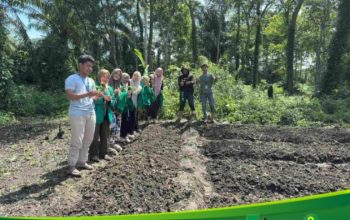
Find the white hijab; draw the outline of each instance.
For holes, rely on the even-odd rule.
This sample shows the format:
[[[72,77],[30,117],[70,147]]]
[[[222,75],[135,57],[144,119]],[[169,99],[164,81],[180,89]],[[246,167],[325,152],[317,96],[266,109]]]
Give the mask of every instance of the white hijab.
[[[133,76],[136,75],[138,75],[139,80],[136,81],[132,78],[130,81],[130,86],[133,88],[132,93],[132,100],[135,107],[137,107],[137,102],[138,96],[142,89],[141,84],[140,86],[141,80],[141,74],[137,71],[135,72],[134,72]]]

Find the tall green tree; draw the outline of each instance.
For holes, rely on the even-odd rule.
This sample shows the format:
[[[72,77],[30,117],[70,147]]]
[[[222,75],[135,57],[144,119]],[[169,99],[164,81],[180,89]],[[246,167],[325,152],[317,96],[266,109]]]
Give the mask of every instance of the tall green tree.
[[[5,109],[7,106],[8,99],[10,92],[10,88],[12,81],[12,73],[11,75],[12,62],[7,55],[5,50],[7,39],[7,32],[5,27],[6,15],[5,7],[4,6],[0,4],[0,99],[2,100],[0,105],[0,109]]]
[[[192,61],[193,63],[197,63],[198,57],[198,46],[197,33],[197,29],[196,18],[197,14],[198,2],[194,0],[187,0],[186,3],[187,7],[188,6],[191,18],[191,37],[192,55]]]
[[[286,56],[286,71],[287,79],[286,77],[287,85],[287,90],[289,94],[292,94],[294,89],[294,63],[295,41],[295,35],[298,15],[304,0],[290,1],[285,2],[284,0],[281,0],[282,4],[287,4],[288,6],[287,10],[285,11],[287,24],[288,26],[287,35]],[[291,16],[290,13],[290,9],[292,9],[291,12]],[[292,5],[292,8],[289,7]]]
[[[336,26],[336,30],[332,38],[329,50],[329,56],[327,70],[324,81],[322,92],[324,94],[330,94],[335,90],[333,89],[338,89],[344,78],[344,75],[342,66],[342,60],[345,54],[345,53],[349,51],[349,46],[350,24],[350,1],[345,0],[341,0],[339,5],[338,12],[338,18]]]

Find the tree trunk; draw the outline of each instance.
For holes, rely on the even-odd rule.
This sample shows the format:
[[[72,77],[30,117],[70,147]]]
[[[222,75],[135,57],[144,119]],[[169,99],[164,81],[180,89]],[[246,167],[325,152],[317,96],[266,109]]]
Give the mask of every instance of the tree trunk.
[[[140,36],[139,37],[138,47],[142,54],[143,54],[143,47],[142,47],[144,39],[143,38],[143,24],[140,11],[140,0],[137,0],[137,18],[139,25]]]
[[[153,57],[152,49],[153,31],[153,22],[154,18],[153,13],[153,0],[150,0],[150,11],[149,34],[148,43],[147,62],[149,65],[149,69],[152,69]]]
[[[223,17],[222,12],[223,14],[222,10],[222,6],[220,3],[219,9],[220,7],[219,12],[219,19],[218,17],[219,23],[219,27],[217,40],[216,61],[217,65],[219,63],[220,53],[220,45],[221,37],[222,27]]]
[[[157,67],[160,67],[160,61],[161,51],[158,47],[157,54]]]
[[[339,7],[338,18],[336,29],[331,41],[328,62],[327,71],[325,76],[324,83],[322,91],[323,94],[331,94],[333,90],[337,88],[341,84],[341,80],[344,76],[342,72],[341,65],[341,61],[343,56],[349,47],[345,42],[347,42],[350,34],[350,0],[341,0]]]
[[[143,56],[145,60],[146,64],[148,64],[148,58],[147,60],[148,54],[148,50],[146,49],[148,49],[147,45],[148,39],[147,40],[148,32],[148,21],[147,17],[148,19],[147,7],[145,7],[144,10],[144,37],[143,46],[144,54]]]
[[[261,14],[260,7],[261,3],[260,0],[258,0],[256,4],[256,10],[257,18],[256,29],[255,46],[254,51],[253,70],[253,88],[256,88],[258,75],[258,69],[260,52],[259,47],[260,49],[261,39]]]
[[[235,44],[235,67],[237,71],[239,69],[240,61],[240,45],[239,47],[240,41],[240,36],[241,16],[240,18],[241,12],[241,0],[238,0],[237,3],[237,14],[238,18],[237,25],[236,39]]]
[[[187,2],[187,5],[189,9],[191,18],[191,25],[192,29],[191,31],[192,49],[192,61],[193,63],[197,63],[198,54],[197,45],[197,29],[195,21],[194,8],[193,4],[192,6],[192,1],[190,0],[191,1]]]
[[[304,0],[298,0],[297,4],[293,12],[292,17],[289,23],[288,27],[287,38],[286,57],[286,61],[287,81],[287,90],[289,94],[293,94],[294,82],[294,71],[293,67],[294,61],[295,38],[296,24],[297,17],[300,10],[302,4]]]
[[[323,75],[322,58],[321,58],[324,45],[325,45],[325,39],[326,19],[326,13],[325,11],[327,10],[325,6],[324,5],[323,12],[323,16],[321,19],[320,30],[319,41],[317,45],[316,55],[315,74],[315,86],[314,84],[315,91],[313,91],[317,94],[320,90],[321,88],[321,84],[323,80]]]
[[[118,66],[118,64],[116,54],[116,37],[114,32],[112,31],[111,30],[109,34],[110,46],[110,54],[111,60],[113,67],[114,68]]]
[[[164,69],[167,69],[170,63],[170,57],[171,59],[170,50],[170,44],[167,42],[170,42],[171,39],[170,34],[171,33],[167,32],[165,37],[165,41],[163,42],[165,46],[164,47]]]
[[[247,22],[247,39],[246,39],[244,51],[242,62],[243,67],[246,68],[248,66],[249,52],[250,43],[251,29],[249,22]]]

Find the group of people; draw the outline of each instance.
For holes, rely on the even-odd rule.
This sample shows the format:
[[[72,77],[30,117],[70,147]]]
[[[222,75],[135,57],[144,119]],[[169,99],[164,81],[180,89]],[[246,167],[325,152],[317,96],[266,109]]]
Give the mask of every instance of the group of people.
[[[198,80],[199,82],[200,98],[202,106],[203,118],[204,122],[214,122],[215,104],[214,98],[213,96],[212,87],[215,81],[214,76],[208,72],[208,65],[205,63],[201,65],[202,73]],[[194,87],[196,83],[196,80],[194,76],[190,74],[190,69],[184,65],[181,69],[181,74],[178,78],[178,83],[180,91],[180,107],[177,120],[178,122],[181,120],[187,99],[191,112],[191,120],[196,117],[195,107],[194,100]],[[210,112],[209,116],[207,113],[207,101],[209,101]]]
[[[108,161],[112,159],[108,154],[108,143],[111,138],[113,143],[120,141],[128,143],[139,136],[140,130],[138,120],[142,116],[148,120],[155,120],[163,104],[163,69],[159,67],[149,76],[141,76],[141,72],[135,71],[131,76],[118,68],[114,69],[111,75],[108,70],[104,69],[99,70],[97,77],[97,82],[88,76],[93,71],[94,58],[89,55],[83,55],[78,58],[79,67],[79,71],[69,76],[65,82],[65,89],[67,97],[70,101],[69,112],[69,117],[71,129],[71,143],[68,156],[69,174],[76,177],[81,177],[80,169],[85,169],[92,170],[93,168],[87,161],[98,162],[102,159]],[[213,117],[215,110],[212,89],[215,79],[212,75],[208,73],[208,64],[202,64],[202,68],[203,74],[199,77],[200,91],[204,121],[209,122],[213,122]],[[191,118],[195,118],[194,91],[194,87],[196,83],[195,77],[191,75],[188,67],[183,66],[178,81],[180,92],[180,109],[178,115],[177,121],[181,120],[187,100],[192,111]],[[207,100],[209,100],[211,114],[208,115],[206,109]]]
[[[85,169],[92,170],[93,168],[87,161],[99,162],[101,159],[109,161],[111,158],[108,154],[108,147],[109,137],[112,136],[114,141],[118,141],[129,142],[137,137],[140,131],[138,120],[140,114],[143,114],[148,120],[156,119],[163,102],[163,72],[162,68],[157,68],[155,72],[151,77],[145,76],[141,76],[141,72],[135,71],[131,76],[120,69],[114,69],[111,75],[108,70],[104,69],[99,70],[97,77],[97,82],[87,76],[93,71],[94,58],[89,55],[83,55],[78,58],[79,67],[79,71],[69,76],[65,82],[65,88],[66,94],[70,101],[69,113],[69,117],[71,128],[71,144],[68,156],[69,174],[76,177],[81,177],[80,169]]]

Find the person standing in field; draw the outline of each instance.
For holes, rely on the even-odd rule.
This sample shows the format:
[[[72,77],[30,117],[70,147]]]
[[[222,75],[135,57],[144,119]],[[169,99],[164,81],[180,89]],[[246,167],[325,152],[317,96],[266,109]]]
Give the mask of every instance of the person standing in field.
[[[155,95],[151,87],[150,86],[150,78],[147,76],[142,76],[141,83],[142,90],[138,97],[138,108],[140,114],[141,112],[143,117],[148,121],[149,116],[148,112],[149,112],[150,107],[155,100]]]
[[[134,129],[131,135],[135,136],[136,137],[139,135],[140,131],[138,120],[139,115],[138,112],[138,97],[142,90],[141,83],[141,74],[139,71],[135,71],[132,76],[132,77],[130,81],[130,85],[132,92],[132,99],[134,106],[134,110],[133,121],[132,121]]]
[[[163,95],[163,87],[164,73],[163,69],[159,67],[155,70],[155,74],[153,76],[152,82],[152,86],[155,96],[156,97],[154,102],[153,102],[148,110],[148,114],[152,120],[155,120],[157,117],[161,108],[162,108],[164,98]]]
[[[199,78],[200,90],[200,94],[202,107],[203,117],[204,122],[212,122],[214,121],[213,116],[214,118],[215,108],[215,103],[212,90],[212,87],[215,81],[215,79],[213,75],[208,72],[208,65],[205,63],[201,65],[202,73],[202,74]],[[207,110],[207,99],[209,101],[210,111],[211,113],[208,117]]]
[[[176,121],[177,123],[180,122],[183,115],[184,107],[185,109],[186,100],[188,101],[191,111],[191,122],[195,117],[196,115],[194,101],[194,90],[195,80],[194,76],[190,74],[190,71],[188,67],[184,66],[181,69],[181,74],[178,78],[178,83],[180,91],[180,108],[178,113],[178,117]]]
[[[115,103],[114,89],[110,86],[108,84],[109,79],[110,75],[109,71],[105,69],[101,69],[98,74],[98,80],[99,84],[96,86],[100,92],[101,91],[103,95],[100,97],[96,97],[94,101],[95,105],[96,119],[96,124],[93,142],[90,147],[89,154],[89,158],[93,161],[98,163],[101,158],[110,162],[111,158],[107,153],[108,149],[108,139],[110,131],[110,123],[112,122],[114,113],[113,110]]]
[[[128,143],[132,142],[129,140],[134,138],[133,134],[134,130],[134,122],[133,124],[134,119],[133,118],[135,115],[134,110],[135,112],[134,105],[132,99],[132,91],[130,85],[130,77],[127,73],[123,73],[122,76],[122,82],[121,89],[119,94],[117,106],[119,111],[121,115],[121,124],[120,135],[121,141]]]
[[[111,139],[110,141],[115,147],[117,142],[120,136],[121,118],[121,114],[118,112],[117,107],[117,101],[121,90],[122,80],[122,70],[119,68],[117,68],[113,70],[109,81],[109,86],[113,87],[116,104],[114,110],[114,114],[111,125],[110,124],[111,130]]]
[[[94,80],[87,76],[93,71],[94,58],[89,55],[83,55],[78,58],[79,67],[79,71],[69,76],[65,81],[65,91],[67,96],[70,101],[69,112],[69,118],[71,129],[71,144],[69,150],[68,156],[69,174],[75,177],[80,177],[81,175],[79,169],[85,169],[92,170],[93,168],[91,165],[87,164],[89,148],[92,142],[94,136],[96,120],[93,99],[94,96],[100,97],[102,94],[96,90]]]

